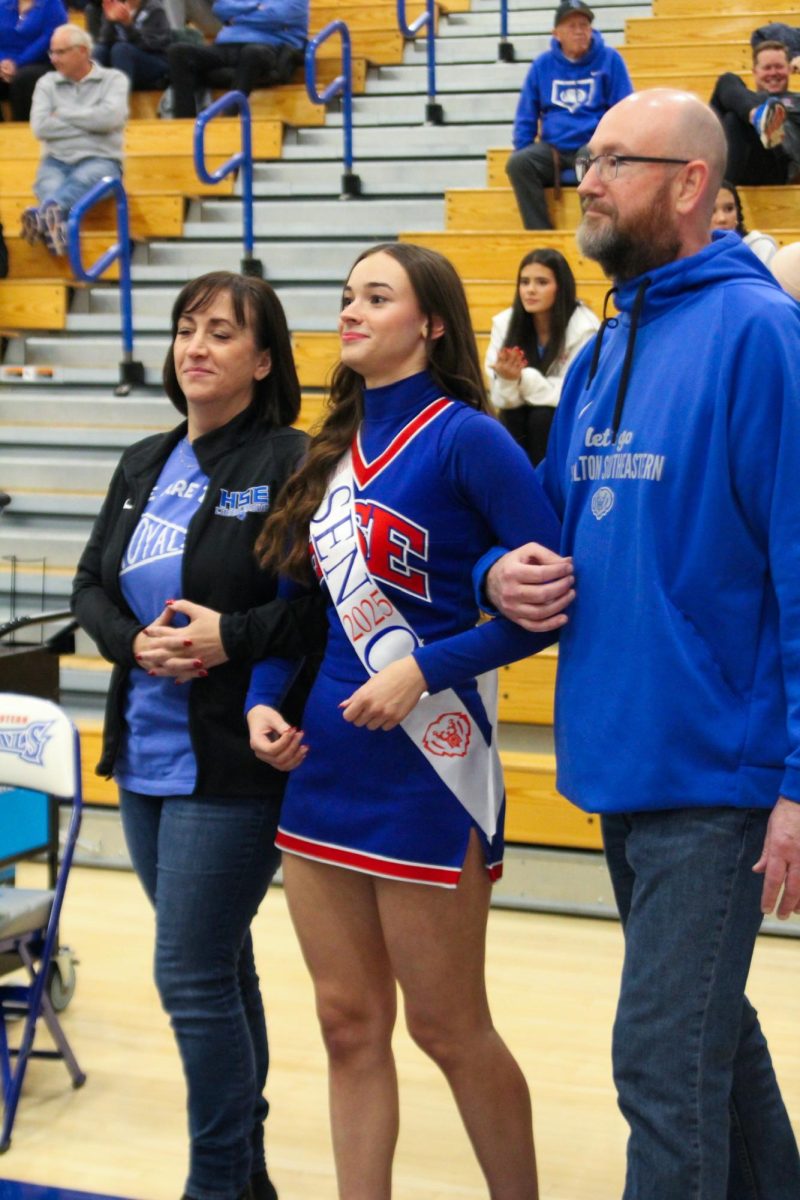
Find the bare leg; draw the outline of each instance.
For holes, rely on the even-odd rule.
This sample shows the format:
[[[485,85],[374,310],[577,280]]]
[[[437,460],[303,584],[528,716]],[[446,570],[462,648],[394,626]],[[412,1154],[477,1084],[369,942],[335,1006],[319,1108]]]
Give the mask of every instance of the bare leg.
[[[453,891],[381,880],[376,881],[381,924],[395,974],[403,991],[409,1032],[422,1049],[440,1066],[450,1085],[489,1188],[491,1200],[539,1200],[529,1092],[521,1070],[493,1026],[485,986],[485,944],[490,888],[477,838],[473,835],[458,888]]]
[[[283,861],[283,876],[291,916],[315,987],[317,1009],[328,1056],[332,1135],[340,1200],[389,1200],[391,1193],[391,1168],[398,1130],[397,1077],[390,1043],[396,1015],[396,986],[382,935],[373,878],[286,854]]]

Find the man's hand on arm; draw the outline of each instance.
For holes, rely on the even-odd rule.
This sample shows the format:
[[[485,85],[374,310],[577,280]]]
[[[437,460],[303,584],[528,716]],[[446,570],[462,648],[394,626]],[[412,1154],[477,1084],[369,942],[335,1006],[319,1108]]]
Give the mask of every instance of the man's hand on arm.
[[[776,915],[781,919],[787,919],[794,912],[800,913],[800,803],[781,796],[772,812],[768,824],[762,855],[753,868],[754,872],[764,875],[761,909],[766,915],[774,911],[782,885],[784,890]]]
[[[567,624],[568,618],[564,610],[575,599],[574,578],[572,559],[563,557],[536,543],[528,543],[506,554],[491,567],[486,578],[485,591],[492,606],[504,616],[532,632],[549,632]]]

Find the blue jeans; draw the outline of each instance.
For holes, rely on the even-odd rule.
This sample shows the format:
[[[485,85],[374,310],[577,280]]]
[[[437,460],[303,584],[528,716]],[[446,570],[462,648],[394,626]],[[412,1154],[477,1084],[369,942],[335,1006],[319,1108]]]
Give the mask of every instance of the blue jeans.
[[[620,1108],[630,1127],[624,1200],[796,1200],[800,1195],[800,1158],[757,1015],[744,994],[755,941],[761,923],[760,900],[762,879],[750,870],[760,856],[769,815],[768,811],[709,808],[605,816],[602,821],[606,855],[625,934],[625,957],[613,1041],[614,1072]]]
[[[181,1056],[188,1089],[188,1119],[191,1147],[186,1193],[197,1200],[232,1200],[242,1194],[253,1171],[265,1170],[263,1124],[269,1108],[263,1096],[269,1061],[265,1016],[254,961],[250,926],[280,860],[274,844],[279,806],[263,798],[172,797],[156,798],[120,789],[122,822],[133,865],[156,912],[155,978],[164,1009],[168,1013]]]
[[[101,179],[107,176],[120,178],[122,174],[121,164],[117,160],[98,157],[88,157],[73,164],[68,164],[48,154],[41,160],[34,184],[34,191],[40,204],[53,198],[67,215],[75,203]]]
[[[169,68],[166,55],[145,50],[129,42],[118,41],[109,45],[103,44],[95,45],[92,54],[95,61],[104,66],[119,69],[130,78],[131,90],[146,90],[163,88],[168,81]]]

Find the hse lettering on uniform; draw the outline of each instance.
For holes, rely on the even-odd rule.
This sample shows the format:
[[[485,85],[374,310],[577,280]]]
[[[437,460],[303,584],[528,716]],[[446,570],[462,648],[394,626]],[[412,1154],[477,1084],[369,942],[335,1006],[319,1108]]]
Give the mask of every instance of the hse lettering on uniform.
[[[243,520],[249,513],[266,513],[269,508],[270,490],[269,485],[258,485],[241,491],[221,488],[219,501],[214,511],[215,515]]]

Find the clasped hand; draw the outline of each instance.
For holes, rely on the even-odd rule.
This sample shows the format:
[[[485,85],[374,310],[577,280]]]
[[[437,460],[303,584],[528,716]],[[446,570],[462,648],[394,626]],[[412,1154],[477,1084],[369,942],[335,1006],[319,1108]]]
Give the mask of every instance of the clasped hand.
[[[205,677],[210,669],[227,661],[220,634],[220,614],[212,609],[184,600],[167,601],[164,610],[156,620],[136,635],[132,647],[137,664],[150,675],[173,677],[178,684]],[[188,618],[189,624],[178,627],[173,625],[174,616],[181,613]]]
[[[493,367],[494,372],[501,378],[510,381],[519,380],[523,369],[529,365],[526,356],[520,347],[502,347],[499,351]]]

